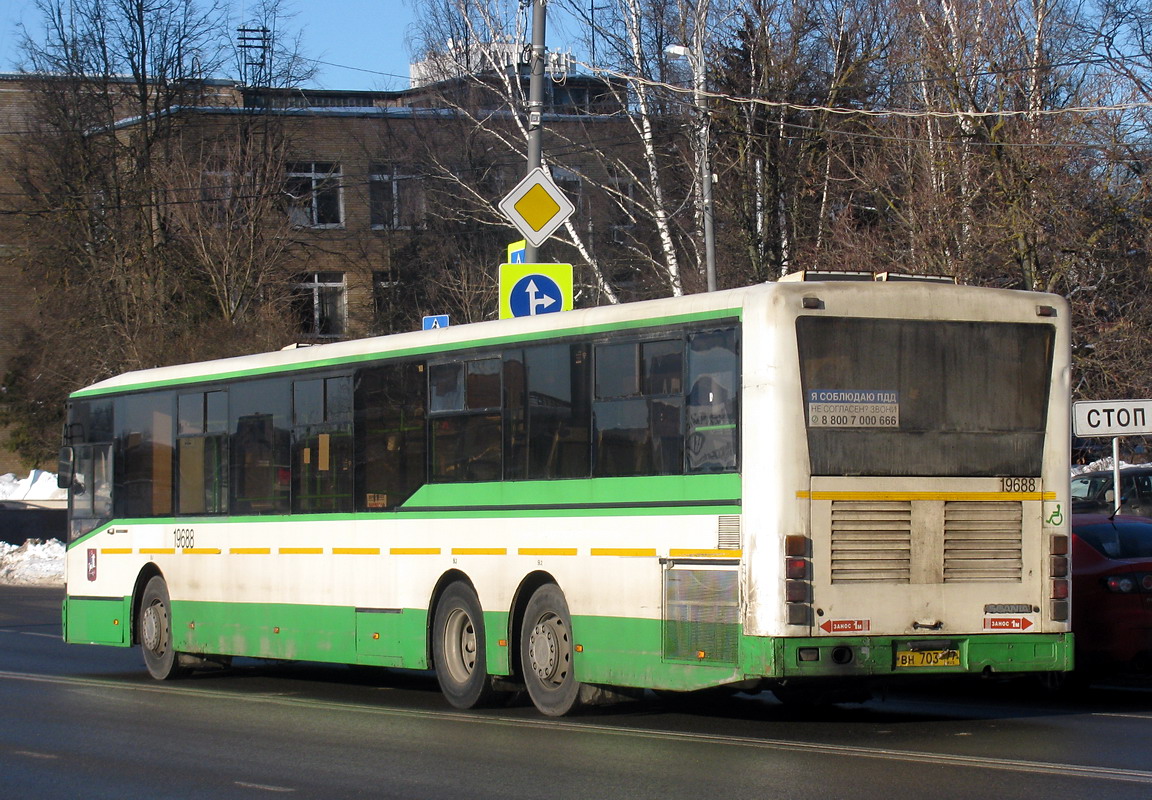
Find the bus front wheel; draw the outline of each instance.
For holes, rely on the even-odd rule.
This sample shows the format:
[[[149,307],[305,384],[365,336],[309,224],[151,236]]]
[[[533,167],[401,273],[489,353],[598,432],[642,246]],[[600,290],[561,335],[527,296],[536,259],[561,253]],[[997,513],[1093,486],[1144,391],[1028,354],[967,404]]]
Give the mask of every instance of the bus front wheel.
[[[535,591],[527,604],[521,629],[520,644],[521,667],[525,684],[533,703],[540,712],[549,716],[564,716],[578,705],[581,685],[575,680],[573,658],[575,648],[572,637],[570,615],[563,593],[555,584],[545,584]]]
[[[138,619],[138,637],[146,666],[151,676],[159,681],[180,677],[187,671],[180,666],[178,655],[174,648],[171,627],[170,597],[164,579],[155,575],[147,582],[142,598]]]
[[[474,590],[464,582],[455,582],[447,587],[436,606],[433,631],[433,656],[437,680],[446,699],[456,708],[467,709],[482,705],[490,701],[494,692],[486,667],[484,629],[482,610]]]

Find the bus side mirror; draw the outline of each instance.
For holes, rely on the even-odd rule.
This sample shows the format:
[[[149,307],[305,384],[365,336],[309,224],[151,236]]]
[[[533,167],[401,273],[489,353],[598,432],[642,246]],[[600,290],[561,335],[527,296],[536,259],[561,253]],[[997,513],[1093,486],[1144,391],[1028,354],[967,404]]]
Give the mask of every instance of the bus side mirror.
[[[63,489],[71,489],[74,482],[74,470],[75,459],[74,448],[70,446],[66,446],[61,448],[58,459],[57,476],[57,487]]]

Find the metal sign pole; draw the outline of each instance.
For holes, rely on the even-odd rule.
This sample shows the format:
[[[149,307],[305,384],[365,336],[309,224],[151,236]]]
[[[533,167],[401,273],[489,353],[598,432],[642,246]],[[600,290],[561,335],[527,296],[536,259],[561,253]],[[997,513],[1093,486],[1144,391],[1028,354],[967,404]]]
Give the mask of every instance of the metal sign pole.
[[[527,175],[542,165],[542,115],[544,103],[544,72],[546,53],[545,47],[546,29],[546,10],[547,0],[533,0],[533,14],[528,112]],[[527,242],[525,250],[525,263],[537,263],[537,246],[531,242]]]
[[[1119,455],[1120,451],[1119,444],[1121,437],[1113,437],[1113,467],[1114,489],[1114,513],[1118,513],[1122,504]]]

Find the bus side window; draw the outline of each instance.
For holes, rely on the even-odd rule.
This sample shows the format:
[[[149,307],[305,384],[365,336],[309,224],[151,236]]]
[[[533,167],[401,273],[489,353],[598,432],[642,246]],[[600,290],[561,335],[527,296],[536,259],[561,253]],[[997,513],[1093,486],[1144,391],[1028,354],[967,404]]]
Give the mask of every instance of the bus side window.
[[[292,507],[294,512],[312,513],[317,512],[349,511],[353,508],[352,485],[353,472],[352,411],[352,381],[350,375],[294,381],[293,386],[293,467]]]
[[[173,453],[175,445],[174,394],[169,392],[151,392],[115,398],[115,411],[117,450],[114,460],[116,516],[135,517],[167,516],[173,512]]]
[[[180,395],[177,400],[177,441],[176,454],[177,514],[213,514],[226,513],[228,509],[228,480],[227,393],[223,391],[211,391]]]
[[[594,473],[597,477],[683,473],[683,440],[682,425],[684,340],[677,338],[668,340],[603,344],[595,347],[595,398],[593,416],[595,430]]]
[[[588,395],[588,345],[580,343],[547,345],[529,348],[524,353],[526,393],[527,456],[526,477],[532,479],[579,478],[589,476],[591,444],[590,433],[590,399]]]
[[[398,507],[426,482],[426,419],[427,375],[423,363],[408,362],[363,368],[356,373],[354,395],[355,419],[355,460],[356,509],[360,511],[380,511]]]
[[[737,349],[734,328],[690,335],[688,351],[688,386],[686,425],[686,471],[690,473],[731,471],[736,468],[738,452],[739,389],[740,381]]]
[[[503,476],[502,391],[503,362],[498,356],[432,365],[429,370],[431,469],[430,480],[445,482],[474,482],[500,480]]]
[[[291,386],[289,380],[277,378],[236,383],[230,391],[231,477],[231,509],[233,514],[284,514],[289,512],[291,484],[290,432]]]

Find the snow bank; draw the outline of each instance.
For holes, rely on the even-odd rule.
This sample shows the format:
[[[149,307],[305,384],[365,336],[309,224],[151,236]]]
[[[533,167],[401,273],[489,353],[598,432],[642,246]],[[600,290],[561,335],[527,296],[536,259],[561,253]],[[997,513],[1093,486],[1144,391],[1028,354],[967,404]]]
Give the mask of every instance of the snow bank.
[[[1072,476],[1088,472],[1105,471],[1109,471],[1113,469],[1113,458],[1109,456],[1097,460],[1085,465],[1073,465],[1071,471]],[[1119,465],[1121,470],[1136,466],[1145,467],[1149,465],[1145,464],[1130,464],[1121,460]]]
[[[20,479],[11,473],[0,476],[0,500],[27,501],[67,500],[67,490],[56,487],[56,474],[35,468],[26,478]]]
[[[54,539],[47,542],[35,539],[30,539],[20,546],[0,542],[0,583],[12,585],[62,586],[64,578],[64,562],[65,546],[59,541]]]

